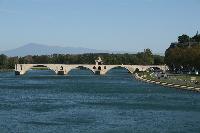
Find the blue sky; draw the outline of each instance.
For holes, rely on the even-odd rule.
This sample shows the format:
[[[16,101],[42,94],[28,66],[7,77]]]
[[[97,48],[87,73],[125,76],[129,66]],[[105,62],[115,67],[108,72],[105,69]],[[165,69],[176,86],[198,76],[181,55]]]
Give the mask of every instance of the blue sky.
[[[37,43],[51,45],[82,47],[106,50],[133,51],[141,51],[146,48],[150,48],[153,52],[160,53],[164,52],[171,42],[176,41],[178,35],[184,34],[193,35],[200,29],[200,18],[199,16],[200,0],[0,0],[0,51],[15,48],[28,43]]]

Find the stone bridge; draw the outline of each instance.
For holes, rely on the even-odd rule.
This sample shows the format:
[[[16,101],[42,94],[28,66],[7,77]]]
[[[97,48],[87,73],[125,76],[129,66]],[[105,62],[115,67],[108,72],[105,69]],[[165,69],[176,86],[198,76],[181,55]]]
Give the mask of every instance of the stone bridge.
[[[62,75],[66,75],[72,70],[81,67],[91,70],[94,74],[104,75],[105,74],[110,70],[114,68],[118,68],[119,67],[127,69],[130,73],[134,73],[137,68],[140,71],[145,71],[150,68],[158,68],[164,71],[168,69],[168,67],[164,65],[130,65],[97,65],[79,64],[72,65],[64,64],[16,64],[15,67],[15,74],[18,75],[22,75],[26,73],[29,70],[34,67],[43,66],[41,67],[46,67],[55,72],[55,74]]]
[[[85,68],[90,70],[95,74],[104,75],[109,71],[114,68],[118,68],[119,67],[127,69],[130,73],[134,73],[137,68],[140,71],[145,71],[151,68],[154,68],[159,69],[165,71],[169,68],[165,65],[122,65],[104,65],[102,62],[101,58],[97,59],[99,60],[95,60],[96,64],[92,65],[93,64],[16,64],[15,67],[15,74],[18,75],[22,75],[26,73],[29,70],[34,67],[46,67],[55,72],[55,74],[62,75],[66,75],[72,70],[80,67]]]

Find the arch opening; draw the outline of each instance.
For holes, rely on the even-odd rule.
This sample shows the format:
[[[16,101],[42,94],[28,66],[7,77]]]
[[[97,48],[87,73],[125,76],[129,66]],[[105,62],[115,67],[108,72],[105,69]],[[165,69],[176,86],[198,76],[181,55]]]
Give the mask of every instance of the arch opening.
[[[91,69],[93,68],[89,68],[84,66],[78,66],[76,67],[75,67],[69,70],[68,75],[93,75],[94,73],[95,72]]]
[[[135,73],[136,73],[140,72],[139,68],[136,68],[134,72]]]
[[[101,66],[100,67],[99,65],[98,70],[101,70]]]
[[[20,67],[21,71],[23,67],[22,66],[21,64]]]
[[[28,70],[27,69],[25,73],[29,75],[55,75],[56,72],[51,68],[47,66],[43,65],[35,65],[31,66]]]
[[[114,67],[110,69],[106,72],[106,74],[111,75],[129,75],[131,73],[129,69],[125,67],[119,66],[115,66],[117,67]]]
[[[60,70],[63,70],[63,66],[62,67],[61,65]]]

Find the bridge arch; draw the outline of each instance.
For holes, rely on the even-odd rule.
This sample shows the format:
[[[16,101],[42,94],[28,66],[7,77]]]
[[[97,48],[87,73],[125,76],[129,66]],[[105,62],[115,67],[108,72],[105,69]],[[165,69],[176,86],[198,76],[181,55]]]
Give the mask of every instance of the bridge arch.
[[[57,74],[57,67],[53,66],[54,65],[42,64],[33,64],[29,65],[28,66],[26,65],[23,69],[24,73],[28,73],[26,72],[28,71],[32,68],[37,67],[45,67],[52,71],[56,74]]]
[[[122,68],[127,70],[128,72],[133,73],[134,71],[130,68],[126,66],[121,65],[117,66],[107,67],[106,71],[103,73],[106,74],[113,69],[118,68]]]
[[[97,67],[92,66],[82,65],[78,65],[76,66],[72,66],[74,67],[67,68],[67,73],[65,74],[69,74],[72,70],[79,68],[84,68],[90,71],[91,71],[94,75],[95,71],[94,69]]]

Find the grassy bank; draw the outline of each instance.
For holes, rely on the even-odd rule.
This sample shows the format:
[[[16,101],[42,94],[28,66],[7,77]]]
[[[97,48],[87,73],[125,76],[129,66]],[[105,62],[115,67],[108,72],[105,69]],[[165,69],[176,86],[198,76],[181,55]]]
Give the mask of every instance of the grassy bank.
[[[148,80],[152,80],[158,82],[171,84],[175,85],[186,86],[198,88],[200,88],[200,76],[192,75],[187,75],[181,74],[183,75],[178,74],[180,75],[172,74],[168,74],[168,76],[166,78],[162,77],[158,78],[155,73],[143,72],[141,72],[137,74],[139,75],[139,76],[144,78]]]

